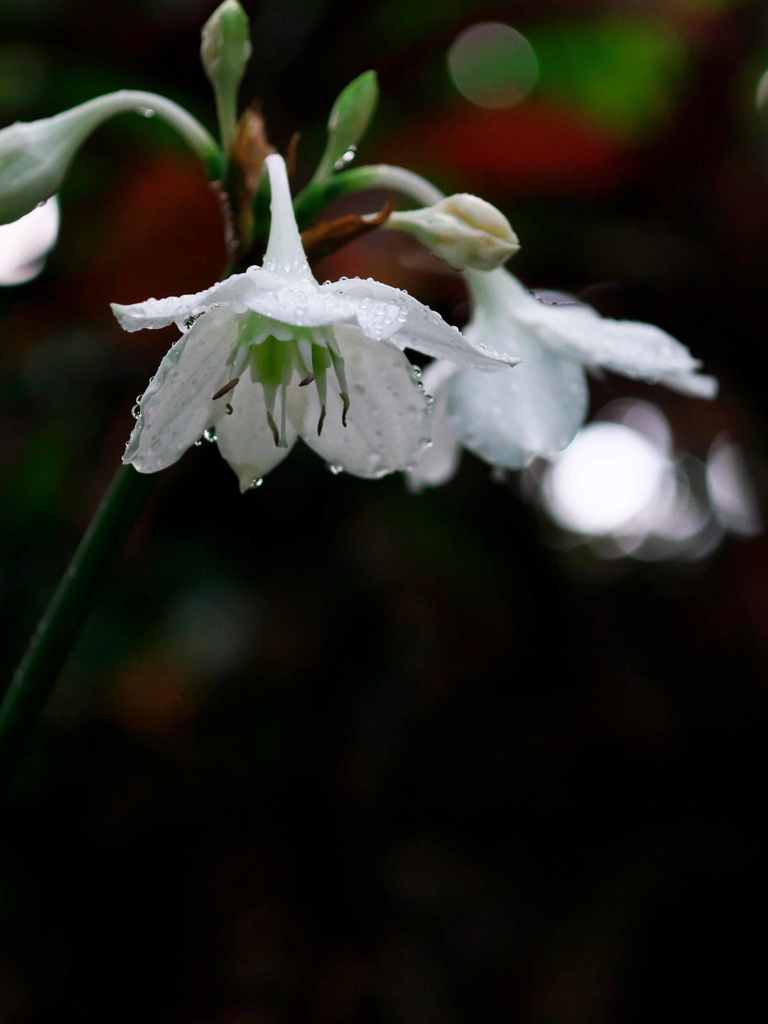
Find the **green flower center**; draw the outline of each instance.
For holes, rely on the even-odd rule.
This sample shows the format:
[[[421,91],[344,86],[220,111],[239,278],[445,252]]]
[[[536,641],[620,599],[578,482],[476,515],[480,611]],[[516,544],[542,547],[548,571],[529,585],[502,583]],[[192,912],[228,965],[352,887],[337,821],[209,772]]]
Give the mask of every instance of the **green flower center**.
[[[321,409],[317,427],[318,436],[322,433],[326,413],[327,375],[332,368],[339,387],[339,393],[342,403],[342,423],[346,428],[349,398],[343,360],[332,327],[303,327],[291,325],[254,313],[249,313],[241,319],[238,337],[228,362],[237,369],[238,376],[247,368],[252,381],[261,385],[264,393],[267,418],[276,446],[288,447],[286,427],[287,415],[287,390],[296,374],[299,387],[314,384],[317,390]],[[279,396],[279,426],[276,416],[278,409]]]

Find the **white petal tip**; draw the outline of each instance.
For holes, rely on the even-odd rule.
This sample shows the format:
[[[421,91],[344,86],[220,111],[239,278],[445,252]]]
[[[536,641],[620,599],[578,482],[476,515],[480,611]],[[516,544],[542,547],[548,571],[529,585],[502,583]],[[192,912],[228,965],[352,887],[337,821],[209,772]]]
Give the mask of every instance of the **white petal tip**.
[[[143,325],[139,322],[137,322],[132,311],[132,307],[128,305],[123,305],[116,303],[111,303],[110,307],[113,314],[121,328],[127,332],[131,333],[141,330]]]
[[[717,397],[719,390],[719,381],[714,377],[709,375],[694,373],[673,375],[662,378],[660,382],[672,390],[684,395],[697,398],[710,400]]]

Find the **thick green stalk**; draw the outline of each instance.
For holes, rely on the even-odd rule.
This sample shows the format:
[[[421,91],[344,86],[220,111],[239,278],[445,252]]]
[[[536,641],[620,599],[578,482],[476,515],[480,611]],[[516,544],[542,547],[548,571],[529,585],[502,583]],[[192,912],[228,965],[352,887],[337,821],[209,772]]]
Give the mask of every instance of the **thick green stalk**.
[[[117,472],[59,584],[0,705],[0,766],[6,779],[23,751],[27,740],[55,685],[60,671],[91,609],[94,596],[109,569],[113,555],[138,517],[157,478],[139,474],[131,466],[122,466]]]

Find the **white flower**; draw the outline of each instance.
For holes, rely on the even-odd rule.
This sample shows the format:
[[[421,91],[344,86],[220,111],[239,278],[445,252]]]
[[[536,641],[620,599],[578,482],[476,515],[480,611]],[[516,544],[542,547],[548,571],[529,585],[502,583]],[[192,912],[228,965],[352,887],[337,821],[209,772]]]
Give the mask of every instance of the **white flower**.
[[[555,305],[537,299],[504,269],[486,273],[468,272],[466,276],[474,309],[463,336],[475,344],[486,343],[520,361],[509,373],[489,374],[438,364],[428,367],[424,377],[425,388],[435,396],[433,443],[409,477],[415,487],[441,484],[454,473],[461,445],[496,467],[521,469],[537,456],[552,457],[568,445],[585,420],[589,403],[585,369],[606,369],[702,398],[713,398],[718,388],[714,378],[697,373],[700,364],[683,345],[659,328],[645,323],[603,318],[591,307],[578,303]]]
[[[470,342],[432,311],[402,291],[368,279],[344,279],[319,285],[311,274],[296,225],[284,161],[275,154],[266,159],[271,187],[272,218],[265,262],[197,294],[112,307],[119,322],[128,332],[176,323],[184,333],[170,349],[139,402],[137,422],[122,460],[144,473],[155,472],[172,464],[205,432],[215,430],[220,451],[237,474],[242,491],[280,463],[298,436],[330,463],[358,476],[374,478],[413,466],[429,440],[429,402],[402,350],[407,347],[463,366],[504,368],[514,359],[493,354],[483,343]]]
[[[413,235],[439,257],[458,270],[468,268],[486,271],[499,267],[520,249],[519,241],[507,218],[490,203],[474,195],[463,193],[446,197],[430,206],[415,210],[394,212],[387,220],[385,227],[404,231]]]

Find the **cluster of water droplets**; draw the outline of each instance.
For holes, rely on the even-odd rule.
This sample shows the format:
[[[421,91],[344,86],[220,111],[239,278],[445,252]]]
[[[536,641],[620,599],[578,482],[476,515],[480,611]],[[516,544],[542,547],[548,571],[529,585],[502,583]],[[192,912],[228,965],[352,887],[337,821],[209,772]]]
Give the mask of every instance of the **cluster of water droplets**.
[[[357,155],[357,146],[353,144],[349,146],[346,150],[334,163],[334,170],[338,172],[343,170],[353,162]]]
[[[423,371],[421,367],[415,364],[411,364],[410,372],[416,388],[422,396],[428,412],[430,419],[435,400],[434,396],[426,392],[423,380]],[[433,442],[431,436],[420,438],[420,455],[432,446]],[[405,468],[410,471],[414,469],[417,461]]]

